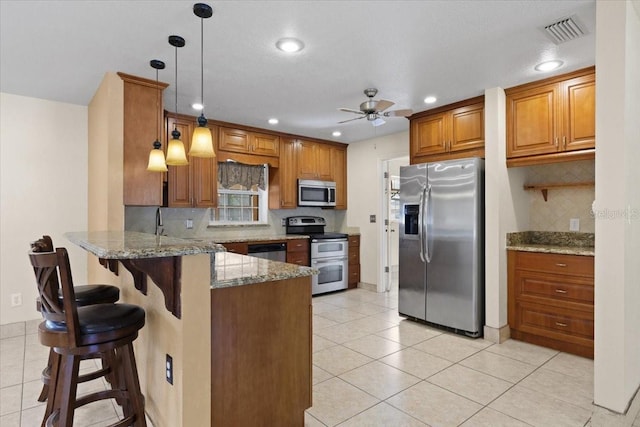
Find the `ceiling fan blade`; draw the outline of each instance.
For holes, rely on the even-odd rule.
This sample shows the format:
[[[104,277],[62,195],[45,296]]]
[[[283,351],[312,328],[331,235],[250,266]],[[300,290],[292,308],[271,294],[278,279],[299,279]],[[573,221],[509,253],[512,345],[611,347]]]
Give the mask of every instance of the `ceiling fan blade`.
[[[363,116],[358,117],[342,121],[338,122],[338,124],[341,124],[365,118],[364,114]]]
[[[387,112],[382,113],[386,117],[398,117],[396,116],[407,117],[409,116],[414,112],[410,109],[398,109],[400,110],[395,110]]]
[[[394,105],[396,103],[386,100],[378,100],[376,106],[376,110],[377,112],[381,112]]]
[[[357,114],[364,115],[365,113],[359,110],[352,109],[348,108],[338,108],[339,111],[355,113]]]
[[[372,121],[371,122],[374,127],[376,127],[382,125],[387,122],[381,118],[379,117]]]

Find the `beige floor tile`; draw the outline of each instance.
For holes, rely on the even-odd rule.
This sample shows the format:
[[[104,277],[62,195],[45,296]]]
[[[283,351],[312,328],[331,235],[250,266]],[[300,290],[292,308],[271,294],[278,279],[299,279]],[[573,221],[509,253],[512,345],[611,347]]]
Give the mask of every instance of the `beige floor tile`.
[[[377,361],[375,361],[342,374],[340,378],[381,400],[386,399],[399,392],[408,388],[421,381],[420,378],[413,376],[393,367]]]
[[[559,353],[545,364],[544,368],[567,375],[577,377],[589,379],[593,380],[594,372],[594,367],[593,360],[565,353]]]
[[[363,427],[382,426],[405,427],[423,427],[427,425],[388,404],[382,402],[377,405],[355,416],[340,424],[339,427]]]
[[[513,359],[486,351],[482,351],[461,361],[460,364],[467,367],[504,380],[512,383],[516,383],[524,378],[536,369],[536,366],[532,365]]]
[[[21,416],[21,427],[32,427],[40,425],[44,416],[45,406],[39,406],[32,408],[27,409],[22,411]]]
[[[401,315],[394,309],[387,309],[386,311],[376,314],[370,317],[378,318],[388,322],[395,326],[399,324],[407,318]]]
[[[593,400],[593,378],[579,377],[565,375],[558,372],[552,371],[543,367],[537,370],[520,382],[519,385],[567,402],[580,406],[591,411]]]
[[[365,315],[369,316],[377,314],[382,313],[388,310],[386,307],[380,305],[362,302],[359,304],[350,305],[349,310],[355,311]]]
[[[32,334],[37,334],[38,332],[38,328],[39,324],[43,321],[42,318],[35,318],[35,319],[27,321],[26,324],[26,333],[27,335]]]
[[[559,352],[555,350],[538,346],[524,342],[511,339],[499,344],[495,344],[487,348],[487,351],[511,358],[537,366],[540,366],[558,354]]]
[[[313,353],[313,364],[334,375],[339,375],[368,363],[372,361],[372,359],[352,350],[342,346],[336,346],[319,352]]]
[[[485,407],[461,425],[461,427],[528,427],[530,425],[488,407]]]
[[[312,341],[312,348],[313,352],[315,352],[323,350],[334,346],[337,345],[336,343],[327,339],[316,334],[313,334]]]
[[[338,378],[332,378],[313,387],[313,407],[308,410],[310,414],[321,422],[328,426],[334,426],[373,406],[380,401],[376,398],[353,386]]]
[[[436,426],[457,426],[469,418],[481,409],[481,405],[434,385],[424,381],[388,399],[386,402],[429,425]]]
[[[0,415],[6,415],[12,413],[21,411],[22,392],[23,384],[18,384],[16,385],[9,386],[0,389]]]
[[[516,385],[489,405],[493,409],[497,410],[534,426],[545,427],[551,426],[558,427],[569,427],[584,426],[591,415],[592,411],[554,398],[519,385]]]
[[[428,382],[435,384],[445,389],[467,398],[475,402],[486,405],[509,389],[513,384],[486,374],[456,364],[428,378]]]
[[[15,323],[8,324],[0,325],[0,339],[3,339],[11,337],[21,336],[25,335],[25,322],[19,322]]]
[[[368,335],[361,338],[351,341],[346,342],[342,345],[374,359],[378,359],[401,350],[403,346],[397,342],[373,335]]]
[[[382,319],[371,316],[367,316],[367,317],[351,321],[345,324],[346,325],[355,330],[365,333],[370,334],[382,331],[387,329],[393,327],[393,323],[386,321]]]
[[[42,380],[38,380],[31,381],[23,383],[22,398],[21,402],[22,406],[22,410],[42,405],[46,403],[37,401],[43,386]]]
[[[452,362],[440,358],[411,348],[407,348],[380,359],[381,362],[392,366],[419,378],[423,379],[427,378],[452,365]]]
[[[35,360],[25,359],[24,363],[23,372],[23,381],[27,382],[41,379],[42,372],[46,365],[46,360],[38,359]]]
[[[312,320],[312,326],[314,331],[318,331],[318,330],[339,324],[339,322],[334,321],[320,315],[313,315]]]
[[[94,402],[82,407],[76,409],[74,416],[74,425],[83,426],[95,426],[93,425],[101,426],[105,425],[107,426],[118,418],[113,405],[110,400],[104,400],[102,401]]]
[[[324,424],[319,421],[314,417],[307,412],[309,411],[305,411],[304,423],[304,427],[325,427],[325,424]]]
[[[322,337],[339,344],[356,339],[360,338],[369,334],[368,332],[364,331],[358,329],[353,327],[350,323],[345,323],[332,326],[315,331],[316,334]]]
[[[406,320],[400,322],[397,326],[389,328],[377,333],[377,335],[400,343],[406,346],[412,346],[428,339],[430,339],[442,334],[443,333],[430,327]]]
[[[343,323],[366,317],[366,315],[348,308],[342,308],[336,310],[328,311],[317,315],[333,321],[339,323]]]
[[[23,381],[24,357],[24,336],[20,337],[13,337],[0,340],[0,388],[21,384]]]
[[[21,413],[19,412],[15,412],[10,414],[0,416],[0,426],[5,427],[20,427],[20,421]]]
[[[340,307],[335,305],[320,301],[314,299],[312,305],[312,311],[314,315],[319,314],[325,312],[336,310],[342,308]]]
[[[331,378],[335,376],[332,374],[322,369],[315,365],[312,365],[312,384],[315,385],[326,380]]]
[[[460,337],[447,334],[442,334],[435,337],[419,343],[413,346],[413,348],[429,353],[438,357],[446,359],[452,362],[458,362],[482,350],[470,340]]]

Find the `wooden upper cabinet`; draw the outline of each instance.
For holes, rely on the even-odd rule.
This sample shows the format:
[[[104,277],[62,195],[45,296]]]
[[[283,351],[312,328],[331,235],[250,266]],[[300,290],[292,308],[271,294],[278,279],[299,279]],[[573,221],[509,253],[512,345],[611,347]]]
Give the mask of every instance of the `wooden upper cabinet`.
[[[331,145],[301,140],[299,141],[298,162],[298,172],[297,177],[301,179],[332,180],[331,155]]]
[[[197,158],[188,156],[189,166],[168,166],[167,180],[168,184],[168,199],[167,203],[169,207],[215,207],[217,203],[217,158]],[[187,153],[190,147],[192,134],[196,124],[192,117],[167,113],[167,142],[170,138],[174,127],[179,131]],[[209,124],[215,146],[218,131],[217,126]]]
[[[413,115],[410,119],[410,155],[412,164],[425,162],[471,156],[484,156],[484,98],[479,97]]]
[[[149,153],[152,148],[153,142],[158,138],[162,139],[162,113],[162,91],[169,85],[151,80],[137,77],[122,73],[117,73],[124,82],[123,93],[124,104],[123,109],[123,172],[124,176],[123,197],[123,205],[144,206],[162,206],[162,191],[163,173],[147,171]]]
[[[346,147],[331,147],[331,158],[332,180],[336,182],[336,204],[335,209],[347,209],[347,152]]]
[[[297,140],[290,138],[282,138],[280,144],[280,158],[279,167],[270,169],[269,176],[269,209],[295,209],[297,206],[297,173],[298,169],[297,162],[297,149],[298,147]]]
[[[584,158],[593,158],[595,145],[595,71],[593,67],[564,75],[520,86],[506,90],[507,116],[507,166],[513,166],[569,160],[578,160]]]
[[[279,156],[279,147],[280,137],[276,135],[254,132],[241,129],[235,129],[224,127],[220,127],[219,136],[219,142],[218,146],[219,150],[259,155],[272,156]]]

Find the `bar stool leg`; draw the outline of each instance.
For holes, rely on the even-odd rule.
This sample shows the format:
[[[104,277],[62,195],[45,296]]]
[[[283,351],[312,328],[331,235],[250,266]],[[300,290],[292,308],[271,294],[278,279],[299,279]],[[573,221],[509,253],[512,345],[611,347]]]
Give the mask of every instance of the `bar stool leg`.
[[[135,414],[135,418],[134,427],[146,427],[146,422],[144,408],[144,402],[139,383],[138,375],[132,343],[129,343],[122,348],[123,353],[120,359],[125,377],[126,387],[129,395],[128,404],[124,406],[132,413]]]
[[[73,427],[73,420],[75,408],[74,403],[76,399],[80,358],[72,354],[66,354],[61,357],[62,365],[59,373],[63,378],[58,377],[59,391],[59,397],[57,400],[60,405],[56,404],[60,411],[58,427]]]

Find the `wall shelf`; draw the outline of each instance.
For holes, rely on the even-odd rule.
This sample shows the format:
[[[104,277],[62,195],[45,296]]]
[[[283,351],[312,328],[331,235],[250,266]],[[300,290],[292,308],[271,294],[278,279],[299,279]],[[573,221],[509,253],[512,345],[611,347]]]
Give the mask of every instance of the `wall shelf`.
[[[545,201],[547,201],[548,193],[548,189],[558,188],[579,187],[591,187],[595,186],[595,181],[585,181],[587,182],[563,183],[548,183],[525,185],[522,187],[526,190],[540,190],[542,194]]]

